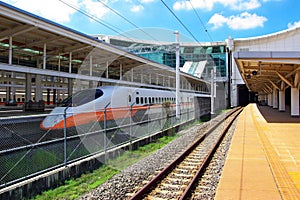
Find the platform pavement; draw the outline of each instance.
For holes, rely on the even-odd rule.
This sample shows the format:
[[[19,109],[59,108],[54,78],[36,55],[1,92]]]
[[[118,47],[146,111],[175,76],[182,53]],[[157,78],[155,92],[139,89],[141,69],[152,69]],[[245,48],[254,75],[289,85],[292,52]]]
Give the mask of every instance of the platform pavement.
[[[300,123],[290,122],[284,123],[282,115],[276,115],[277,110],[270,108],[264,108],[269,118],[274,118],[281,117],[280,123],[275,123],[267,122],[260,112],[256,104],[250,104],[245,107],[238,120],[237,125],[228,154],[220,181],[217,190],[215,200],[234,199],[300,199]],[[286,115],[287,119],[290,116]]]

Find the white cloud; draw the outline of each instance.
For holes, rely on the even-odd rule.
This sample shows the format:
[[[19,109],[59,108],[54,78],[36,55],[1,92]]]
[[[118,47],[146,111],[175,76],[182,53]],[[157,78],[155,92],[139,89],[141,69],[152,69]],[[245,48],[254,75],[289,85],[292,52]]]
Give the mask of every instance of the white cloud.
[[[255,14],[251,14],[247,12],[244,12],[239,15],[235,16],[225,17],[222,15],[218,14],[214,14],[210,19],[208,23],[213,25],[213,29],[216,29],[226,25],[231,29],[236,30],[245,30],[254,28],[259,27],[264,27],[264,22],[268,21],[266,20],[268,19],[262,16],[259,16]]]
[[[141,5],[136,5],[132,6],[130,10],[133,12],[139,12],[143,10],[145,8]]]
[[[52,20],[59,23],[65,23],[71,21],[71,16],[78,11],[73,8],[82,10],[98,18],[102,18],[105,14],[109,13],[109,9],[107,8],[101,3],[97,1],[89,0],[63,0],[63,2],[56,0],[5,0],[5,2],[27,11],[43,17],[47,19]],[[107,4],[108,0],[104,1],[104,3]],[[65,4],[71,5],[69,6]]]
[[[109,9],[104,5],[101,3],[97,1],[89,0],[85,0],[83,1],[82,2],[83,7],[84,6],[87,13],[91,14],[91,15],[100,19],[106,14],[109,13]],[[107,0],[105,1],[102,2],[107,5]]]
[[[228,7],[233,10],[249,10],[257,8],[261,6],[261,3],[257,0],[192,0],[188,1],[182,0],[177,0],[173,5],[173,9],[176,10],[190,10],[194,7],[196,9],[201,9],[211,11],[215,5],[216,4],[221,4],[225,7]]]
[[[288,23],[288,28],[291,28],[300,27],[300,21],[299,21],[292,23]]]
[[[263,27],[265,22],[267,21],[267,18],[262,16],[259,16],[255,14],[251,14],[247,12],[245,12],[237,16],[230,16],[228,21],[227,23],[230,28],[234,30],[239,30],[244,29],[242,30],[250,29],[258,27]]]
[[[25,0],[5,0],[4,2],[10,4],[27,11],[43,17],[60,23],[64,22],[68,22],[72,19],[70,19],[71,15],[75,13],[76,11],[58,0]],[[68,0],[67,2],[77,7],[79,7],[79,0]]]
[[[225,17],[221,15],[216,13],[216,14],[213,15],[208,22],[208,24],[213,24],[213,29],[216,29],[221,27],[228,22],[228,19]]]
[[[236,3],[232,3],[234,4],[229,5],[230,8],[234,10],[250,10],[261,7],[261,2],[260,4],[259,0],[250,0],[248,1],[239,1]]]
[[[191,10],[194,6],[195,10],[197,8],[199,9],[212,10],[213,6],[215,2],[215,0],[192,0],[188,1],[181,0],[177,1],[173,4],[173,9],[176,10]]]

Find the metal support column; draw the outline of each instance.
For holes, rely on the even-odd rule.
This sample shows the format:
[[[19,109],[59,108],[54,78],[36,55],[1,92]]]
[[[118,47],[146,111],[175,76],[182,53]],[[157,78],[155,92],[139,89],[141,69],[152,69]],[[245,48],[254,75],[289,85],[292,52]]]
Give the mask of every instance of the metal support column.
[[[73,82],[71,78],[68,78],[68,96],[71,96],[73,92]]]
[[[106,67],[106,77],[108,80],[109,76],[109,65],[107,60]]]
[[[89,69],[89,75],[92,76],[92,71],[93,73],[92,69],[93,71],[93,58],[94,57],[90,56]]]
[[[179,50],[179,32],[177,31],[175,31],[176,41],[176,119],[180,119],[180,62],[179,57],[180,59]]]
[[[214,112],[215,108],[214,105],[215,107],[214,103],[214,99],[216,95],[215,84],[215,78],[216,68],[214,67],[211,71],[211,114],[215,114]]]
[[[123,66],[124,65],[120,64],[120,76],[119,80],[120,80],[124,79],[122,78],[123,74]]]
[[[46,55],[47,57],[46,52],[47,46],[45,42],[44,44],[43,53],[43,69],[46,69]]]
[[[72,73],[72,52],[70,52],[69,55],[69,73]]]
[[[59,53],[58,58],[58,71],[61,71],[61,57]]]
[[[42,83],[42,79],[41,75],[36,75],[35,78],[35,83],[36,87],[35,92],[35,101],[38,102],[43,99]]]
[[[9,39],[9,57],[8,64],[10,64],[11,66],[12,62],[13,53],[12,49],[13,51],[12,40],[12,36],[10,36]]]
[[[26,73],[25,77],[26,76],[25,92],[25,102],[26,102],[30,101],[32,97],[31,96],[32,79],[31,75],[32,74]]]

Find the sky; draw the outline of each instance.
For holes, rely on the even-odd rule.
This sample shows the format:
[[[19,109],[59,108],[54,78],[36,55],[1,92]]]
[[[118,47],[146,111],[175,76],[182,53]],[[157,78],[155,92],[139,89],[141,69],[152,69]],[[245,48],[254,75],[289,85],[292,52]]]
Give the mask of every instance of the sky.
[[[145,39],[167,41],[175,41],[175,36],[168,34],[164,34],[164,32],[173,33],[176,29],[180,34],[180,39],[195,42],[212,42],[225,41],[229,36],[232,38],[245,38],[266,35],[298,26],[300,26],[300,5],[299,0],[188,0],[85,0],[4,0],[4,2],[67,27],[86,34],[121,35],[131,37],[137,37]]]

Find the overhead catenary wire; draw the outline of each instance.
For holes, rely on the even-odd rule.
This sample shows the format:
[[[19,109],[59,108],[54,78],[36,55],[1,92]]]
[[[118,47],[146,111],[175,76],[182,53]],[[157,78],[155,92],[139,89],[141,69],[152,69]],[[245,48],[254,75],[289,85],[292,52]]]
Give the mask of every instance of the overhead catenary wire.
[[[193,38],[194,40],[202,46],[201,44],[193,34],[186,26],[176,15],[169,7],[163,0],[160,1],[163,3],[163,4],[169,11],[177,20],[184,28]]]
[[[100,3],[109,9],[114,13],[123,19],[134,27],[141,31],[146,35],[153,39],[155,41],[159,43],[160,43],[160,41],[153,37],[153,36],[146,32],[135,24],[129,20],[117,11],[112,8],[100,0],[96,0]]]
[[[89,14],[85,11],[81,10],[81,9],[74,6],[68,3],[63,0],[58,0],[61,2],[71,8],[77,11],[91,19],[107,28],[120,35],[121,35],[126,38],[133,42],[134,42],[134,40],[128,37],[122,33],[123,31],[117,27],[101,20],[98,18]],[[121,30],[122,32],[120,32]],[[117,29],[119,30],[116,30]]]
[[[194,7],[192,3],[192,1],[189,1],[192,8],[198,19],[202,25],[204,29],[211,41],[212,43],[213,41],[213,40],[205,25],[201,19],[201,18],[198,13]]]

